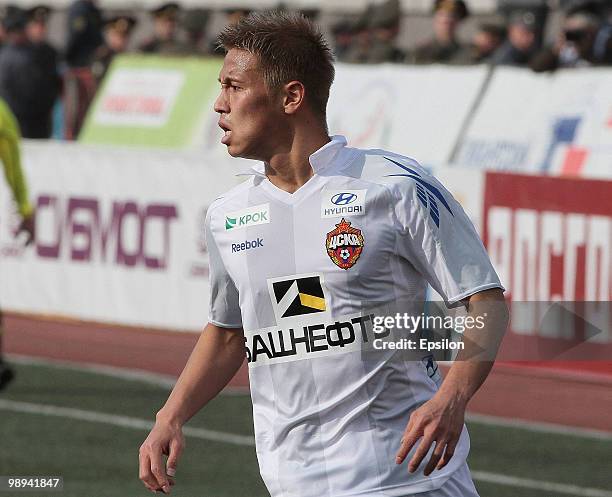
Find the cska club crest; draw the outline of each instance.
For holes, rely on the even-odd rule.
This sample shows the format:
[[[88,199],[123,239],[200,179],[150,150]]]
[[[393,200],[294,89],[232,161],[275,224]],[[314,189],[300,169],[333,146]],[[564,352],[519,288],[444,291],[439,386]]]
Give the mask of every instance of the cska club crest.
[[[327,233],[326,242],[326,246],[327,252],[333,263],[342,269],[347,270],[356,263],[360,256],[364,246],[364,238],[360,229],[351,226],[351,222],[347,222],[344,218],[337,224],[335,229]]]

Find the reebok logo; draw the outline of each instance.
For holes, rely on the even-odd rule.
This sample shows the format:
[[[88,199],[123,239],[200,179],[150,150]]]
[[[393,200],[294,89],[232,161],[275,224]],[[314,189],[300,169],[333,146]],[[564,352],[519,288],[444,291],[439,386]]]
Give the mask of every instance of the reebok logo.
[[[240,243],[232,243],[232,253],[235,253],[256,248],[263,247],[263,238],[257,238],[256,240],[248,241]]]
[[[268,224],[270,220],[269,204],[263,204],[225,214],[225,230],[233,230],[263,224]]]

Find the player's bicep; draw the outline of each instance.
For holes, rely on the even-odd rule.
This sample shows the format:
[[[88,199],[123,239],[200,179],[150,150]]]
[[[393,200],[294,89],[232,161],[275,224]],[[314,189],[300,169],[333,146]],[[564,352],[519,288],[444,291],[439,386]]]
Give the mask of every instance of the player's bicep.
[[[501,286],[480,237],[462,207],[442,185],[431,176],[422,176],[418,178],[408,178],[413,184],[403,185],[401,197],[397,204],[397,215],[402,229],[399,239],[399,252],[406,257],[444,299],[447,303],[452,304],[478,291]]]
[[[210,286],[209,323],[220,328],[242,328],[242,320],[239,303],[239,292],[234,282],[226,268],[217,245],[210,229],[209,223],[207,221],[206,232],[206,237],[209,256],[209,278]]]

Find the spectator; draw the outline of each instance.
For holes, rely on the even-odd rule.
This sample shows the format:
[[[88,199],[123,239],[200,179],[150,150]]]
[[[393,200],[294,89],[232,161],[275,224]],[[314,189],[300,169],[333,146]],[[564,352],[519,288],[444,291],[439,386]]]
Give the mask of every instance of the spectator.
[[[151,14],[153,18],[154,30],[153,36],[140,46],[140,50],[145,53],[153,54],[176,55],[184,55],[190,52],[189,46],[185,43],[178,39],[178,19],[180,12],[180,6],[176,3],[171,2],[163,4],[157,8],[152,10]]]
[[[3,25],[3,21],[7,13],[7,8],[3,6],[1,7],[0,8],[0,50],[4,44],[6,36],[6,34]]]
[[[370,51],[373,41],[372,31],[370,27],[370,21],[374,13],[375,7],[371,3],[355,22],[354,29],[353,44],[348,50],[345,57],[345,61],[351,63],[363,63],[368,62]]]
[[[96,5],[96,0],[75,0],[68,9],[68,37],[65,56],[67,64],[71,67],[90,67],[94,54],[97,48],[103,44],[102,27],[102,16],[100,11]]]
[[[34,44],[43,44],[49,46],[47,38],[47,25],[49,17],[51,13],[51,8],[46,5],[37,5],[27,10],[28,22],[26,28],[28,39]]]
[[[232,25],[236,24],[244,17],[248,16],[251,12],[251,10],[243,7],[239,8],[233,8],[225,10],[226,18],[226,25]]]
[[[602,25],[597,34],[593,47],[593,53],[595,60],[598,64],[612,65],[612,8],[611,6],[609,14],[606,20]]]
[[[346,57],[354,42],[355,23],[345,19],[332,26],[331,31],[334,42],[334,54],[337,61],[344,62],[346,61]]]
[[[51,14],[52,10],[49,6],[40,4],[30,8],[27,12],[28,18],[28,22],[26,26],[26,32],[28,39],[32,44],[35,50],[38,66],[42,74],[46,75],[49,86],[47,90],[49,94],[49,99],[53,99],[53,103],[49,102],[51,106],[49,118],[52,120],[52,108],[60,94],[62,85],[59,73],[59,55],[57,51],[48,41],[48,20]],[[52,130],[52,125],[50,121],[48,129]]]
[[[316,8],[304,8],[299,10],[300,11],[298,12],[311,21],[316,23],[318,18],[320,15],[320,9]]]
[[[504,44],[491,56],[491,63],[497,65],[527,66],[537,49],[537,32],[538,28],[535,16],[532,12],[526,11],[518,11],[511,15],[508,28],[508,37]]]
[[[39,63],[43,66],[45,74],[56,74],[55,85],[59,94],[61,86],[58,67],[59,59],[58,52],[48,41],[48,32],[47,28],[48,20],[52,12],[51,8],[45,5],[38,5],[31,8],[27,11],[28,18],[28,22],[26,26],[26,33],[29,40],[37,51]]]
[[[206,42],[206,30],[210,15],[210,11],[203,9],[192,9],[184,13],[182,25],[187,35],[187,45],[188,43],[190,53],[194,55],[206,55],[211,53],[210,48]]]
[[[371,63],[394,62],[404,62],[405,55],[395,44],[400,28],[401,12],[399,0],[387,0],[385,3],[376,7],[369,23],[372,39],[367,58],[367,62]]]
[[[464,48],[461,54],[457,56],[456,61],[466,65],[485,63],[489,62],[492,55],[504,42],[506,35],[506,29],[502,24],[491,22],[489,23],[481,23],[478,27],[472,38],[470,45]]]
[[[3,21],[3,26],[6,33],[6,42],[0,53],[0,95],[6,102],[17,118],[23,138],[50,138],[52,129],[52,110],[59,93],[60,86],[56,66],[43,58],[46,56],[27,38],[26,29],[29,20],[26,12],[16,7],[10,7]]]
[[[104,28],[103,32],[105,43],[96,50],[91,70],[98,86],[105,75],[115,55],[125,52],[127,50],[131,34],[133,29],[136,24],[136,19],[129,15],[119,15],[107,19],[103,24]]]
[[[407,60],[409,62],[418,64],[441,63],[447,63],[452,64],[460,62],[458,59],[461,55],[464,49],[460,44],[457,38],[457,30],[460,24],[469,14],[466,4],[463,0],[435,0],[433,21],[434,33],[434,37],[430,40],[418,46],[409,56]]]
[[[602,43],[596,44],[600,33],[605,32],[601,30],[602,22],[592,13],[585,11],[578,11],[568,15],[564,21],[562,30],[555,45],[545,48],[535,56],[530,66],[535,72],[555,70],[561,67],[585,67],[594,65],[612,64],[612,42],[610,36]]]

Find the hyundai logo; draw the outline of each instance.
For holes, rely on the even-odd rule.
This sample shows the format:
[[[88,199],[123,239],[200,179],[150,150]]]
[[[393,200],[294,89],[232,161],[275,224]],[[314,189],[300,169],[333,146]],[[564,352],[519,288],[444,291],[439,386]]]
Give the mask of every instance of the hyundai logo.
[[[338,205],[346,205],[352,203],[357,199],[357,195],[352,193],[342,192],[344,193],[339,193],[333,196],[331,200],[333,204]]]

